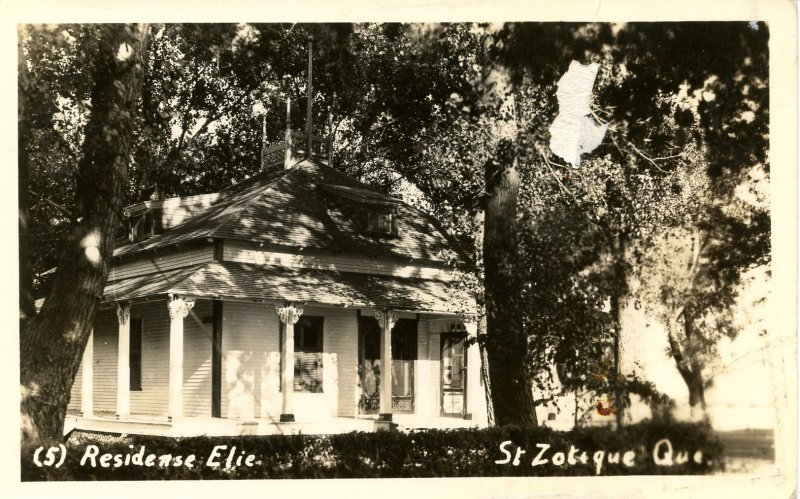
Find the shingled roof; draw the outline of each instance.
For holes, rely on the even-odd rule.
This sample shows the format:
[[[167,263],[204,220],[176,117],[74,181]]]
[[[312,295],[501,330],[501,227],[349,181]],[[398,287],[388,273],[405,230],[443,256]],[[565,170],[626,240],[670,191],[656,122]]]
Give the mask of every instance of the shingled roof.
[[[150,274],[109,283],[105,288],[104,301],[111,302],[171,294],[186,295],[195,297],[236,299],[252,301],[289,301],[351,307],[386,307],[424,312],[469,313],[474,312],[474,299],[457,285],[457,281],[449,282],[433,279],[376,275],[325,270],[266,266],[229,262],[213,262],[156,274]]]
[[[202,213],[147,240],[119,247],[114,253],[117,257],[171,246],[191,241],[216,239],[245,241],[271,247],[305,251],[310,250],[375,257],[401,262],[425,262],[441,264],[459,256],[457,246],[432,217],[396,199],[376,191],[335,169],[311,160],[304,160],[287,170],[262,173],[222,191],[216,203]],[[397,215],[397,236],[383,237],[367,234],[353,216],[360,210],[364,212],[391,204]]]

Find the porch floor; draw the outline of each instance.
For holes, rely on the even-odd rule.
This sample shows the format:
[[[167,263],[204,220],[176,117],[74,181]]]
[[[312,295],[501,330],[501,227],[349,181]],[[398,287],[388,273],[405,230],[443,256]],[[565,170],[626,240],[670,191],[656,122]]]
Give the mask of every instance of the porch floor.
[[[132,415],[120,420],[111,412],[91,415],[67,414],[64,431],[65,435],[75,430],[108,433],[180,437],[199,436],[273,435],[284,434],[337,434],[357,431],[364,432],[376,431],[380,426],[376,416],[336,417],[316,422],[301,422],[287,423],[269,419],[256,419],[250,420],[204,417],[187,417],[172,421],[163,416]],[[476,421],[447,417],[418,416],[411,414],[394,414],[393,421],[401,432],[422,429],[441,429],[474,427],[478,426]]]

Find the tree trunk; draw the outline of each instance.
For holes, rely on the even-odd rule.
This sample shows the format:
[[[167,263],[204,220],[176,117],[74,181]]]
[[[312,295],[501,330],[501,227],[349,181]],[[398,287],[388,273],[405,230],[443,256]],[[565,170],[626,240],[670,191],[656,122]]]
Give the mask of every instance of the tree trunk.
[[[621,326],[622,304],[627,294],[627,282],[626,261],[627,241],[624,233],[614,233],[610,238],[613,278],[610,290],[610,315],[614,327],[613,350],[613,379],[609,381],[613,392],[614,402],[614,411],[617,429],[622,428],[624,424],[625,404],[625,394],[624,377],[621,371]],[[617,196],[612,196],[607,199],[609,210],[613,209]],[[607,192],[612,193],[617,191],[611,186],[607,188]]]
[[[29,225],[30,219],[28,197],[29,159],[28,146],[31,140],[31,105],[29,97],[31,81],[22,46],[24,34],[24,28],[19,31],[18,58],[18,177],[19,229],[18,239],[19,249],[19,286],[20,294],[19,301],[20,331],[24,327],[27,321],[35,315],[35,305],[33,287],[33,274],[29,246]]]
[[[610,381],[613,388],[614,402],[614,411],[617,429],[621,429],[624,424],[624,398],[623,387],[621,383],[622,378],[620,366],[621,312],[621,307],[620,302],[621,298],[615,289],[612,293],[610,301],[610,308],[613,323],[615,328],[613,350],[613,373],[614,379]]]
[[[482,293],[478,293],[476,297],[478,333],[478,344],[481,360],[481,375],[484,385],[484,390],[485,400],[487,407],[487,424],[494,427],[496,423],[493,410],[491,383],[489,369],[488,354],[485,341],[487,328],[485,301]],[[484,220],[485,215],[483,211],[479,211],[474,215],[473,220],[475,227],[475,237],[473,249],[476,267],[481,268],[483,261]]]
[[[521,281],[515,267],[517,247],[516,226],[516,209],[519,178],[516,169],[515,145],[508,138],[499,141],[493,156],[486,164],[486,188],[488,195],[486,200],[483,251],[485,274],[485,299],[487,319],[487,347],[494,413],[498,425],[516,424],[525,427],[537,426],[530,373],[526,366],[528,347],[527,336],[522,326]]]
[[[493,409],[491,383],[490,379],[488,363],[488,356],[484,341],[486,329],[485,309],[482,299],[478,299],[478,305],[479,311],[484,310],[483,314],[479,314],[477,336],[479,340],[477,346],[479,349],[481,361],[481,377],[483,381],[485,400],[487,407],[487,424],[493,427],[496,423]]]
[[[689,371],[688,376],[684,377],[689,393],[689,403],[693,419],[699,420],[703,420],[707,419],[707,411],[704,393],[704,380],[702,374],[702,363],[696,358],[689,359]],[[689,315],[686,315],[684,323],[685,337],[688,339],[693,337],[693,325]]]
[[[668,339],[671,354],[675,360],[677,368],[689,391],[689,403],[693,416],[698,410],[700,418],[704,419],[707,417],[705,400],[704,395],[704,381],[702,377],[702,364],[695,359],[688,359],[684,354],[678,338],[675,334],[675,330],[678,325],[677,320],[671,321],[667,324]],[[686,315],[684,315],[684,330],[690,339],[691,336],[691,319]]]
[[[706,410],[706,404],[704,396],[704,381],[702,377],[701,367],[698,362],[691,362],[692,366],[689,379],[686,380],[689,391],[689,404],[692,409],[699,409],[704,414]]]
[[[92,112],[86,127],[81,159],[79,163],[76,195],[81,219],[73,229],[58,266],[52,288],[39,314],[21,331],[20,350],[22,437],[23,450],[62,438],[63,426],[71,389],[103,292],[114,247],[114,235],[123,206],[134,120],[140,101],[146,45],[146,25],[103,24],[98,27],[99,42],[93,68],[94,85],[91,96]]]
[[[481,374],[484,384],[485,401],[487,405],[487,426],[496,426],[496,419],[494,415],[490,377],[488,365],[488,352],[484,345],[479,345],[481,356]]]

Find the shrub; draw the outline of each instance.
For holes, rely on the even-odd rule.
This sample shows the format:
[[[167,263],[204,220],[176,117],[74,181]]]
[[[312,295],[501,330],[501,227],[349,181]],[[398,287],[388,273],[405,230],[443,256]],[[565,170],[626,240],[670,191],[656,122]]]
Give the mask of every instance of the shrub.
[[[122,480],[332,478],[531,476],[571,476],[665,474],[706,474],[722,468],[722,446],[707,425],[650,422],[629,426],[617,432],[606,428],[585,428],[564,432],[541,428],[525,430],[515,427],[397,432],[355,433],[335,435],[292,435],[178,438],[143,436],[111,437],[107,435],[86,433],[74,434],[67,443],[67,458],[61,467],[37,467],[29,455],[22,458],[22,480]],[[136,463],[150,454],[163,458],[166,465]],[[191,454],[195,456],[191,467],[185,464]],[[516,466],[517,448],[522,449]],[[232,451],[231,467],[226,466]],[[100,457],[109,453],[104,464]],[[212,459],[214,448],[218,457]]]

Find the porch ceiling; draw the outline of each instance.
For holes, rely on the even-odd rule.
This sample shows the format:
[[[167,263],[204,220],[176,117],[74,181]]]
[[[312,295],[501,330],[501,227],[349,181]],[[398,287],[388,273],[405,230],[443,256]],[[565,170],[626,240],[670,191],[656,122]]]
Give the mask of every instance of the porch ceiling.
[[[455,283],[431,279],[342,272],[327,270],[267,266],[230,262],[213,262],[205,264],[111,282],[105,288],[104,301],[108,302],[143,298],[156,295],[176,294],[199,297],[261,301],[291,301],[353,307],[383,307],[424,312],[470,313],[475,311],[475,300]]]

